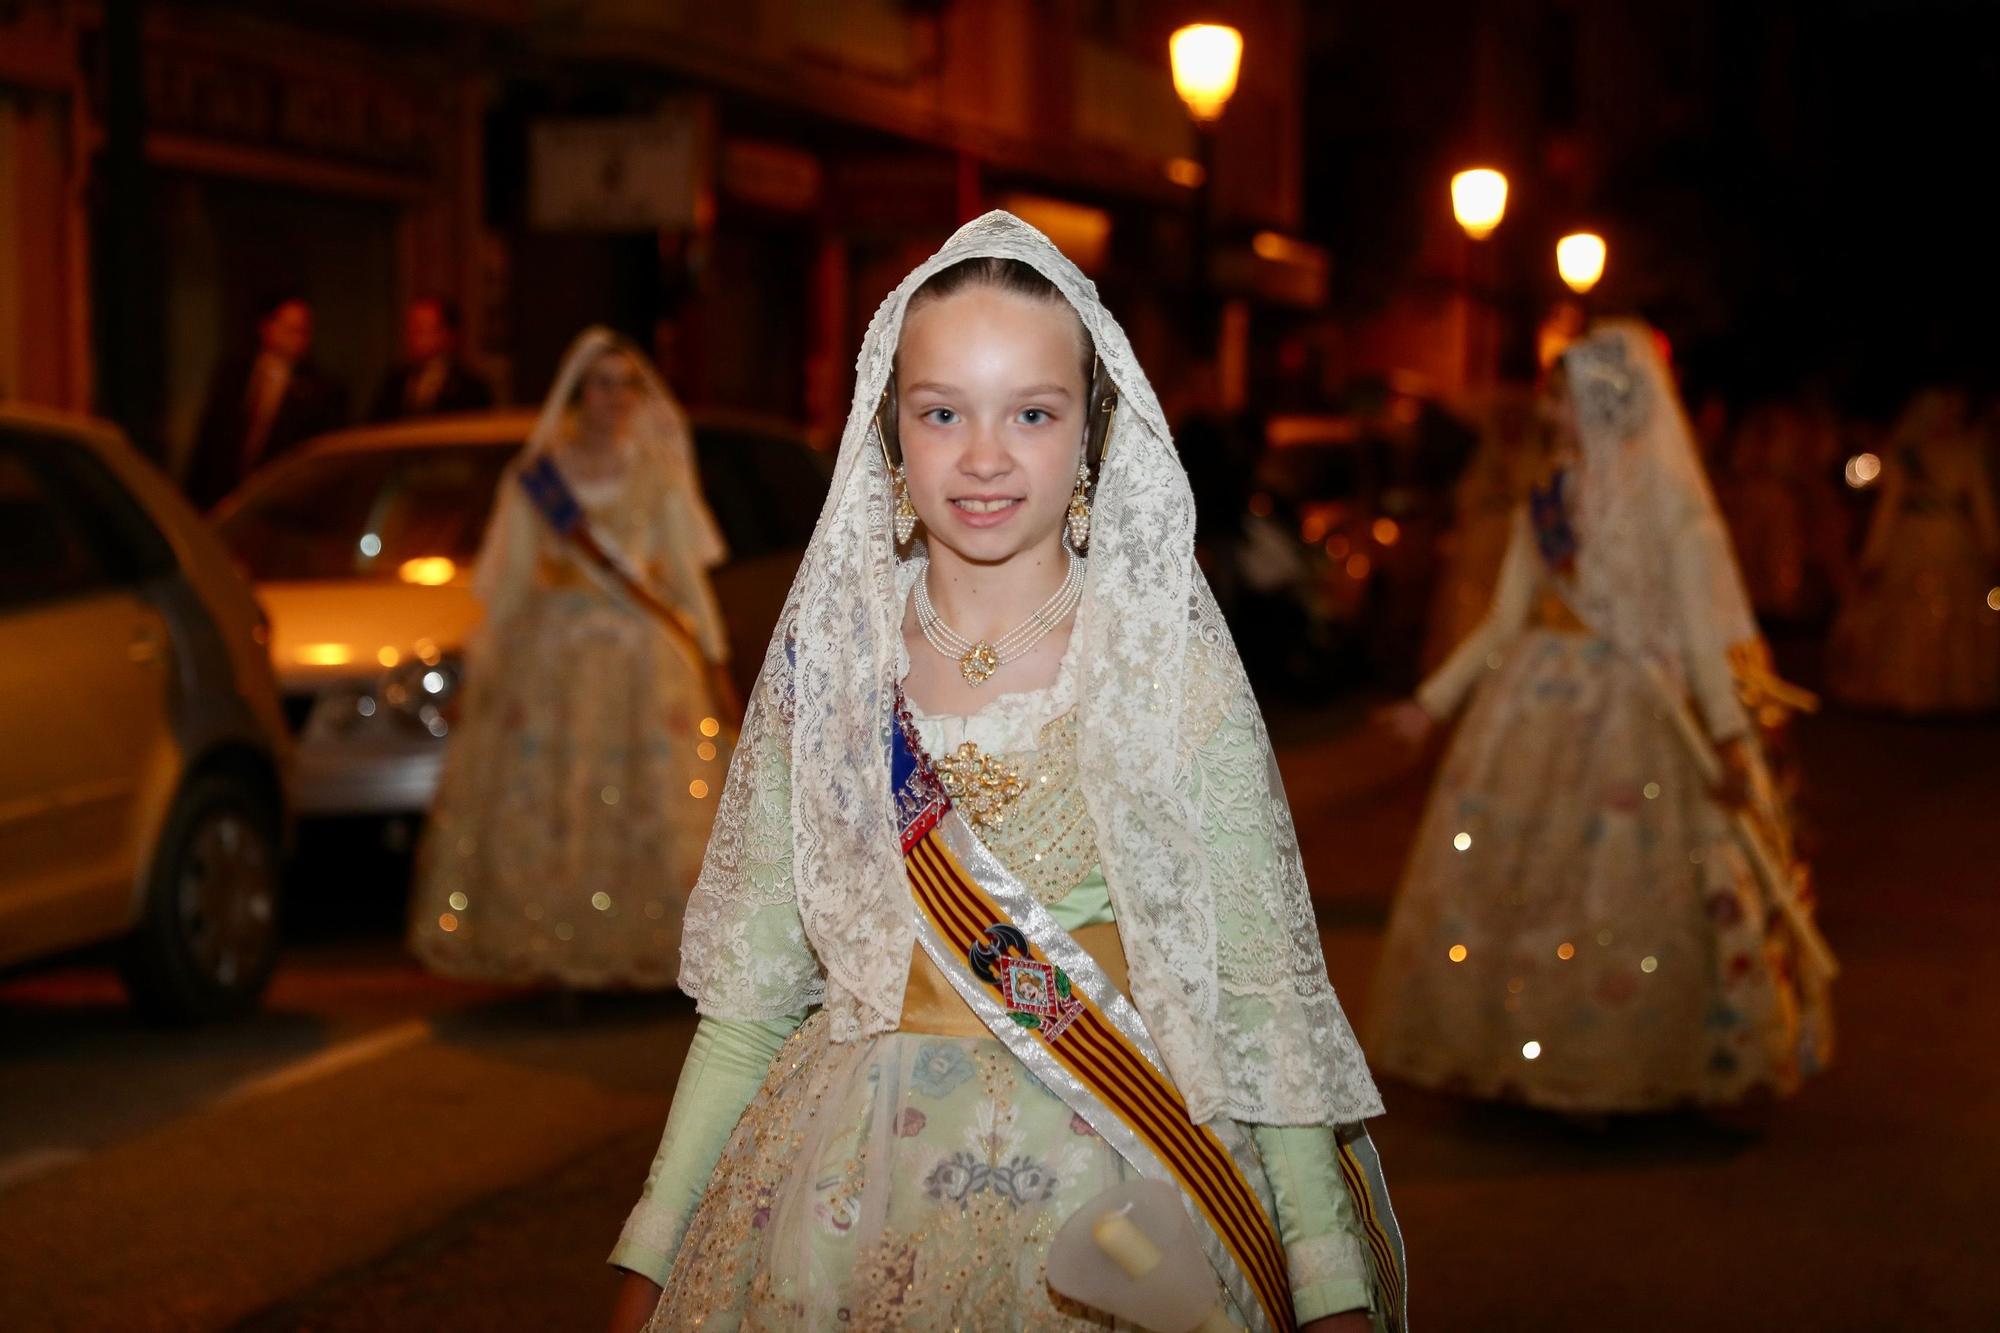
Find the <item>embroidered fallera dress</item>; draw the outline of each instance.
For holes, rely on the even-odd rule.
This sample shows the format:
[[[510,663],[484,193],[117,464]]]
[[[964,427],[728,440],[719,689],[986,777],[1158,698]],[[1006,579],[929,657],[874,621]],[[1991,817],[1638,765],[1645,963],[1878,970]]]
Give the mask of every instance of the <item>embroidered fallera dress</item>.
[[[1827,660],[1832,691],[1845,703],[1918,715],[2000,709],[2000,598],[1993,595],[2000,578],[2000,525],[1977,438],[1967,430],[1940,424],[1926,429],[1921,402],[1898,432],[1899,442],[1885,455],[1883,488],[1861,563],[1863,578],[1838,618]]]
[[[1102,1316],[1070,1304],[1047,1287],[1043,1270],[1049,1241],[1077,1207],[1131,1174],[1126,1162],[983,1028],[927,958],[916,955],[900,1030],[873,1038],[834,1044],[816,1010],[765,1023],[704,1019],[685,1069],[659,1157],[612,1259],[665,1287],[650,1329],[1084,1329],[1110,1326]],[[912,715],[932,758],[971,754],[1019,777],[1021,792],[999,808],[1005,823],[981,826],[982,839],[1121,983],[1124,969],[1109,894],[1097,862],[1093,829],[1076,783],[1074,646],[1052,687],[1001,696],[972,717]],[[1269,1182],[1255,1182],[1279,1220],[1300,1320],[1373,1305],[1374,1295],[1352,1202],[1337,1172],[1332,1128],[1252,1128]],[[722,1145],[712,1178],[703,1168]]]
[[[432,971],[469,980],[518,984],[549,982],[584,988],[669,988],[676,982],[684,902],[697,876],[732,744],[702,659],[636,605],[606,585],[534,509],[518,482],[519,460],[504,473],[475,583],[487,611],[467,663],[467,690],[419,857],[409,934],[412,951]],[[638,439],[625,442],[618,475],[568,483],[595,533],[619,548],[654,590],[684,612],[704,655],[726,657],[726,637],[704,564],[720,546],[691,481],[665,449]],[[550,453],[559,468],[567,455],[559,441]]]
[[[654,1328],[1089,1328],[1104,1322],[1053,1297],[1042,1275],[1050,1235],[1137,1160],[1169,1172],[1141,1139],[1183,1133],[1162,1095],[1135,1128],[1103,1108],[1113,1096],[1032,1075],[1051,1035],[1004,1017],[998,1040],[951,985],[1001,921],[939,953],[936,915],[921,920],[911,867],[950,837],[992,877],[1009,870],[1007,917],[1065,952],[1067,972],[1145,1027],[1153,1075],[1169,1081],[1187,1120],[1228,1139],[1246,1189],[1229,1191],[1227,1228],[1283,1244],[1290,1281],[1268,1248],[1223,1266],[1237,1292],[1256,1268],[1254,1326],[1285,1323],[1287,1287],[1299,1317],[1379,1307],[1378,1320],[1402,1318],[1401,1254],[1370,1181],[1348,1196],[1341,1171],[1381,1102],[1326,973],[1295,833],[1261,715],[1193,550],[1194,502],[1165,418],[1125,335],[1083,274],[1034,228],[998,210],[967,223],[885,297],[869,326],[829,494],[758,678],[686,920],[680,984],[702,1010],[659,1156],[614,1260],[665,1284]],[[906,844],[896,709],[909,664],[903,631],[916,564],[895,549],[893,483],[878,420],[909,303],[932,277],[967,260],[1012,261],[1040,273],[1077,314],[1114,396],[1095,473],[1087,569],[1065,659],[1051,692],[996,697],[969,719],[914,717],[909,724],[940,778],[997,764],[1021,786],[1002,823],[971,824],[982,803],[968,798]],[[1177,1159],[1193,1200],[1228,1182],[1197,1152]],[[998,959],[1017,1012],[1025,966]],[[1088,1011],[1071,1029],[1090,1041],[1100,1019]],[[1105,1137],[1083,1132],[1056,1086]],[[1133,1068],[1114,1052],[1099,1081]],[[1380,1268],[1359,1254],[1363,1228]]]
[[[1787,1094],[1828,1057],[1831,1037],[1824,990],[1807,984],[1723,807],[1715,801],[1635,653],[1601,628],[1636,623],[1636,608],[1615,601],[1651,586],[1664,603],[1646,612],[1662,652],[1682,663],[1683,685],[1714,742],[1754,735],[1731,668],[1731,641],[1749,614],[1722,615],[1717,597],[1740,599],[1712,505],[1692,502],[1658,529],[1648,516],[1658,478],[1639,478],[1632,510],[1602,540],[1631,541],[1657,530],[1662,543],[1622,569],[1578,524],[1576,474],[1565,469],[1546,479],[1518,512],[1488,619],[1417,692],[1432,717],[1447,719],[1470,697],[1424,813],[1388,929],[1370,1006],[1368,1049],[1376,1069],[1429,1088],[1580,1113],[1629,1112],[1735,1102],[1760,1089]]]

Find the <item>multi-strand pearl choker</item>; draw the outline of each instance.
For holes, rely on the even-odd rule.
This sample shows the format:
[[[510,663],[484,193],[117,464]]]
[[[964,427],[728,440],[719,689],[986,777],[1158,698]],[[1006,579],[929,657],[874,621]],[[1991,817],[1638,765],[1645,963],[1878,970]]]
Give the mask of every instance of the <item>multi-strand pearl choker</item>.
[[[1068,564],[1064,580],[1052,596],[1019,626],[991,642],[968,640],[944,622],[932,603],[927,590],[928,560],[917,574],[914,593],[916,615],[924,637],[942,655],[956,660],[963,677],[970,686],[980,686],[1001,666],[1019,659],[1042,641],[1074,611],[1081,601],[1084,581],[1084,562],[1073,552],[1067,552]]]

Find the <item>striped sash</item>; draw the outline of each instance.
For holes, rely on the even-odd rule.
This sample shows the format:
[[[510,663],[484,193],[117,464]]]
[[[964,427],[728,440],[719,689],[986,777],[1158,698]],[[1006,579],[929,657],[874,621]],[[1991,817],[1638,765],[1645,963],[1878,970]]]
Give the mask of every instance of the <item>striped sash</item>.
[[[1343,1178],[1358,1214],[1369,1259],[1375,1274],[1386,1328],[1402,1333],[1408,1329],[1405,1292],[1406,1259],[1401,1234],[1391,1206],[1379,1157],[1364,1127],[1358,1124],[1343,1126],[1339,1134],[1339,1163]]]
[[[1253,1145],[1242,1128],[1227,1120],[1196,1126],[1134,1007],[1112,986],[1096,963],[984,847],[950,804],[899,705],[892,750],[892,778],[920,945],[992,1033],[1140,1174],[1177,1184],[1222,1285],[1257,1333],[1291,1333],[1296,1327],[1285,1254],[1272,1220],[1272,1207],[1252,1181],[1263,1181]]]
[[[583,508],[553,460],[540,454],[520,469],[517,480],[530,502],[554,534],[582,557],[585,567],[649,615],[699,662],[707,657],[684,616],[655,593],[638,570],[615,546],[594,531]]]

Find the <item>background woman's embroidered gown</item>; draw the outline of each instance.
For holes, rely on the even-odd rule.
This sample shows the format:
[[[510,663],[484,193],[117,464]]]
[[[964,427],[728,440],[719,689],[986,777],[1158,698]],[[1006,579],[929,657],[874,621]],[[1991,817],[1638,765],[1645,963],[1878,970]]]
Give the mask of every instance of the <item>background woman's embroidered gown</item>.
[[[446,767],[421,850],[411,921],[411,946],[424,965],[448,976],[512,983],[551,981],[575,987],[671,987],[677,977],[682,909],[698,872],[729,745],[702,661],[636,605],[606,587],[534,511],[510,467],[502,482],[477,581],[488,614],[469,660],[464,710],[452,733]],[[628,449],[623,476],[572,485],[595,531],[608,535],[694,627],[704,654],[723,656],[726,642],[705,571],[686,556],[690,544],[673,527],[691,520],[651,449]]]
[[[1845,703],[1915,714],[1984,711],[2000,707],[2000,609],[1988,602],[2000,570],[2000,525],[1977,438],[1934,399],[1921,399],[1911,409],[1884,458],[1884,484],[1861,563],[1863,577],[1838,618],[1827,664],[1832,691]]]
[[[1111,1325],[1049,1291],[1043,1269],[1049,1240],[1080,1205],[1128,1175],[1124,1160],[985,1030],[926,959],[919,958],[899,1031],[837,1044],[829,1039],[823,1012],[775,1023],[703,1020],[712,1042],[697,1035],[704,1070],[684,1072],[674,1114],[642,1200],[612,1261],[663,1281],[664,1293],[649,1329],[1084,1329]],[[1061,922],[1123,977],[1109,895],[1075,774],[1074,661],[1048,690],[1000,696],[972,718],[915,716],[924,747],[936,757],[969,740],[1021,775],[1027,790],[983,838]],[[1354,1208],[1337,1173],[1333,1129],[1252,1128],[1270,1180],[1255,1182],[1286,1243],[1300,1318],[1370,1306],[1374,1302]],[[714,1173],[688,1188],[677,1153],[700,1136],[728,1136]],[[722,1065],[755,1072],[732,1099]]]
[[[1798,990],[1786,942],[1772,929],[1752,870],[1638,666],[1588,629],[1554,596],[1525,511],[1520,514],[1489,621],[1418,693],[1428,712],[1447,717],[1466,690],[1474,693],[1430,797],[1392,916],[1370,1006],[1367,1048],[1378,1071],[1441,1090],[1585,1113],[1734,1102],[1759,1087],[1787,1093],[1825,1057],[1825,1013]],[[1693,658],[1697,695],[1726,717],[1736,692],[1722,644]]]
[[[1733,833],[1731,813],[1712,797],[1674,716],[1686,706],[1709,746],[1741,740],[1755,767],[1756,739],[1730,661],[1757,646],[1756,627],[1690,432],[1650,329],[1613,321],[1572,346],[1563,357],[1581,463],[1555,471],[1518,514],[1488,620],[1418,692],[1418,703],[1441,720],[1471,696],[1423,816],[1375,979],[1368,1048],[1376,1068],[1428,1087],[1588,1113],[1734,1102],[1759,1089],[1788,1092],[1829,1057],[1831,1036],[1824,981],[1800,968],[1792,935]],[[1769,839],[1789,853],[1783,810],[1766,803]]]

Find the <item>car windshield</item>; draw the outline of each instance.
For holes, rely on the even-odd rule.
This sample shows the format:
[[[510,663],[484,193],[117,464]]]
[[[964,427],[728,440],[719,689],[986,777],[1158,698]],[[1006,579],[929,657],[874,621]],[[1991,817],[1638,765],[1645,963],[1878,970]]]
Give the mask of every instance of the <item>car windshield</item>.
[[[301,460],[251,488],[221,526],[224,538],[258,581],[291,581],[375,579],[426,584],[448,583],[469,573],[487,522],[499,477],[515,450],[504,446],[465,444],[339,452]]]

